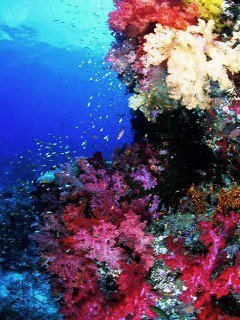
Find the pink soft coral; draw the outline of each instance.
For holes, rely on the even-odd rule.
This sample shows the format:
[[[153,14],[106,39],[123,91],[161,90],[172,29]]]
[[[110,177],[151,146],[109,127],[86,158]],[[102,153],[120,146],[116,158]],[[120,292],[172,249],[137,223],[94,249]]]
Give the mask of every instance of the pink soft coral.
[[[44,224],[42,235],[36,236],[46,266],[51,274],[55,275],[58,290],[62,290],[63,304],[62,312],[67,319],[81,320],[124,319],[129,316],[133,319],[140,320],[143,315],[153,316],[154,312],[149,308],[154,305],[155,297],[150,286],[146,281],[146,277],[154,262],[153,237],[146,233],[147,224],[144,220],[148,211],[154,214],[157,206],[158,197],[154,201],[154,205],[150,211],[151,202],[150,196],[140,196],[136,199],[130,200],[127,195],[132,191],[128,184],[129,174],[120,168],[114,171],[109,170],[95,159],[88,159],[79,158],[75,160],[79,171],[78,175],[71,179],[66,171],[62,170],[59,174],[59,183],[65,183],[65,177],[71,180],[72,184],[68,192],[64,191],[60,196],[60,207],[43,216]],[[148,174],[148,183],[155,185],[156,181],[147,168]]]
[[[130,176],[133,180],[135,182],[139,184],[146,190],[153,188],[157,185],[157,180],[145,166],[139,166],[138,168],[133,171],[130,175]]]
[[[101,220],[98,225],[93,226],[92,230],[90,231],[86,229],[80,229],[74,237],[74,248],[76,252],[80,251],[85,252],[86,257],[99,262],[106,262],[110,267],[115,268],[119,267],[119,262],[123,256],[123,249],[117,246],[117,240],[119,233],[116,226],[110,223],[105,222]]]
[[[154,261],[152,244],[153,242],[153,235],[146,235],[144,231],[146,227],[146,222],[140,222],[139,216],[135,215],[132,211],[124,215],[125,220],[121,223],[120,228],[120,238],[121,243],[127,246],[135,252],[141,259],[141,263],[143,268],[147,271],[153,266]]]

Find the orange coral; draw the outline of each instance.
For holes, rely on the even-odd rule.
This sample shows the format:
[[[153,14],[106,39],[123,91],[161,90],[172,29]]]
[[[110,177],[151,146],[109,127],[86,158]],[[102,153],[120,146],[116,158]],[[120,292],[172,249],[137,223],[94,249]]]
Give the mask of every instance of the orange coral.
[[[217,206],[217,212],[221,212],[219,213],[226,212],[229,208],[234,209],[236,209],[240,207],[240,188],[236,186],[234,186],[234,187],[228,190],[221,190],[220,195],[219,193],[218,200],[219,202]]]
[[[194,186],[196,185],[192,185],[190,189],[188,190],[188,194],[190,197],[192,203],[194,207],[196,213],[199,214],[204,214],[206,211],[206,193],[202,191],[201,191]]]

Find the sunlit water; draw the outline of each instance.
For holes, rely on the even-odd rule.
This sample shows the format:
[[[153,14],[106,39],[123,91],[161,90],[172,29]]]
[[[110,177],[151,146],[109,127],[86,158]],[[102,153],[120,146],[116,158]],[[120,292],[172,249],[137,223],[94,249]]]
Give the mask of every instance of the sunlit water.
[[[24,0],[0,0],[0,59],[1,63],[0,80],[0,185],[3,187],[19,178],[33,180],[39,173],[75,156],[88,156],[100,149],[105,157],[109,159],[114,149],[126,143],[131,142],[130,117],[124,87],[117,78],[116,74],[110,70],[104,59],[113,38],[107,26],[107,16],[113,5],[112,0],[91,0],[87,1],[71,0]],[[116,139],[120,130],[125,131],[120,140]]]

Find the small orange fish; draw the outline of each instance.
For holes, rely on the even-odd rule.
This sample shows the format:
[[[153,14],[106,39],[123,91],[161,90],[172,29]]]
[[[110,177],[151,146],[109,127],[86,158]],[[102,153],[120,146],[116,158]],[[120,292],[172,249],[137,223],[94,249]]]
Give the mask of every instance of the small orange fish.
[[[128,156],[131,154],[131,149],[129,148],[127,148],[124,152],[125,155]]]

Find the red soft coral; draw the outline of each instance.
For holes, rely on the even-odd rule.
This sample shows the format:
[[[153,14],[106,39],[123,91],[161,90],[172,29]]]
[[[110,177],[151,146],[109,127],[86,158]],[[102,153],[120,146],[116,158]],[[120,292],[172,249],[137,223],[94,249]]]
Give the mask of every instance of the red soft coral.
[[[125,220],[121,223],[120,228],[120,242],[130,248],[140,257],[143,268],[147,271],[152,267],[154,262],[153,251],[152,243],[153,243],[153,235],[146,235],[145,232],[146,222],[141,223],[139,217],[130,211],[129,213],[125,214]]]
[[[198,11],[196,5],[192,4],[186,6],[179,0],[119,0],[115,2],[116,6],[116,10],[110,13],[109,18],[109,22],[111,29],[117,32],[124,33],[129,39],[147,31],[151,24],[162,23],[160,24],[180,29],[185,29],[190,24],[194,24],[196,21]]]
[[[130,264],[122,263],[122,269],[124,270],[118,278],[117,282],[119,286],[119,292],[122,297],[122,303],[112,308],[109,315],[107,316],[105,320],[125,319],[130,315],[132,320],[142,320],[143,315],[150,317],[156,317],[155,312],[152,311],[150,307],[153,306],[155,301],[157,297],[151,289],[150,285],[147,284],[143,277],[143,271],[140,265],[134,262]]]
[[[177,268],[181,274],[180,278],[184,283],[187,288],[180,296],[185,303],[194,302],[195,307],[199,310],[198,319],[208,319],[217,320],[219,315],[223,315],[221,309],[214,304],[214,299],[217,300],[231,293],[237,293],[240,289],[240,268],[237,264],[232,266],[226,267],[220,272],[217,273],[219,267],[223,268],[225,261],[225,255],[221,253],[226,247],[227,238],[232,235],[233,230],[236,228],[240,221],[240,213],[230,212],[229,216],[217,214],[214,216],[215,222],[201,222],[199,226],[202,233],[199,239],[206,247],[208,252],[205,254],[194,255],[190,253],[186,254],[183,244],[184,239],[175,241],[173,236],[168,238],[168,247],[172,255],[165,254],[159,255],[171,269]]]

